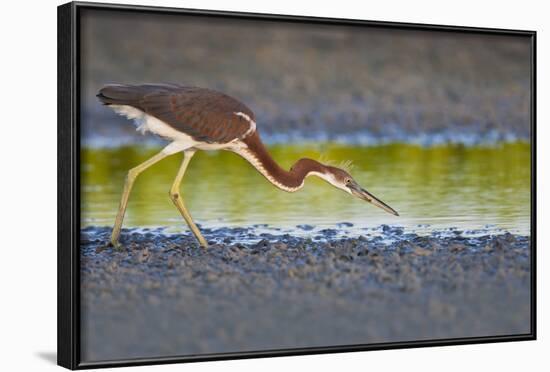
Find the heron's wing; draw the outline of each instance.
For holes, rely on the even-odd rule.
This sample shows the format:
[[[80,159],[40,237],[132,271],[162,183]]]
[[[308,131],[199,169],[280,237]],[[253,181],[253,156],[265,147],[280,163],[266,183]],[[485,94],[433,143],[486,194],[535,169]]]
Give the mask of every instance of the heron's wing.
[[[176,129],[192,137],[196,140],[211,143],[226,143],[245,136],[252,129],[253,113],[243,104],[230,96],[214,91],[200,88],[178,87],[173,89],[158,89],[144,95],[139,102],[139,108],[148,114],[155,117]]]

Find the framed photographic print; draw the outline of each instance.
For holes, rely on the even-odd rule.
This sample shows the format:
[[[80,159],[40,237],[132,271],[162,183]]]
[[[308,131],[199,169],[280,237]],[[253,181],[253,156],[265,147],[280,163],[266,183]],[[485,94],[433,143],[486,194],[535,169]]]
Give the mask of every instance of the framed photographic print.
[[[69,369],[398,348],[535,339],[535,31],[490,29],[88,3],[70,3],[58,7],[58,162],[58,362]]]

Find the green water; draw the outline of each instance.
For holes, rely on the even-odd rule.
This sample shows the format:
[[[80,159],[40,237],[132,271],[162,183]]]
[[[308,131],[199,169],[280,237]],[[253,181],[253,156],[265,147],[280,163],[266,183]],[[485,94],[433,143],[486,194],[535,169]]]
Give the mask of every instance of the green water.
[[[411,145],[396,144],[371,147],[356,147],[336,144],[280,145],[270,147],[273,157],[283,166],[288,168],[296,160],[304,156],[317,159],[322,155],[334,161],[353,160],[352,176],[365,188],[398,211],[401,216],[395,217],[339,190],[314,177],[310,177],[301,191],[291,194],[279,190],[270,184],[243,159],[230,152],[198,152],[191,162],[182,185],[183,197],[196,222],[211,227],[262,224],[283,228],[292,228],[299,224],[308,224],[323,228],[334,227],[341,222],[351,222],[356,230],[383,224],[398,225],[417,232],[454,227],[461,230],[482,229],[500,229],[529,235],[530,225],[530,145],[525,143],[513,143],[489,147],[446,146],[427,148]],[[160,149],[136,147],[110,149],[83,149],[81,155],[82,225],[109,226],[113,224],[127,170],[156,153]],[[181,155],[177,154],[160,162],[140,175],[131,194],[124,227],[168,226],[173,231],[184,231],[184,222],[168,197],[168,191],[181,161]]]

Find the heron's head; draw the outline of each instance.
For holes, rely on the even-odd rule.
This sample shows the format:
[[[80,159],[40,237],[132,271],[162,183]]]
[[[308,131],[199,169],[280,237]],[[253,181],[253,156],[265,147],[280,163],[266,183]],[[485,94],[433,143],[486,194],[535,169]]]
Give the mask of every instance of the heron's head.
[[[348,172],[349,171],[330,165],[324,165],[323,170],[324,171],[314,174],[323,179],[335,187],[360,199],[368,202],[386,211],[387,212],[397,216],[400,215],[395,210],[369,192],[358,184]]]

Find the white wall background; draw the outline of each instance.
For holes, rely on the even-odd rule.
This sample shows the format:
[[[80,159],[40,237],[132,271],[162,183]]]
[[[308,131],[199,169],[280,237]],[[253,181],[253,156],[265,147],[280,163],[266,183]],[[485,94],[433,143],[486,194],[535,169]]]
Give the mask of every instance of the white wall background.
[[[7,1],[2,7],[0,58],[1,64],[0,109],[0,219],[0,369],[7,371],[38,371],[55,370],[56,327],[56,6],[62,2],[58,0],[28,1]],[[247,0],[159,1],[119,0],[135,4],[332,17],[534,30],[538,31],[538,224],[539,228],[538,243],[538,341],[338,354],[248,360],[148,367],[139,368],[154,371],[220,371],[244,371],[317,370],[321,371],[352,370],[462,371],[467,370],[517,371],[550,364],[547,355],[550,350],[548,312],[548,285],[550,266],[545,243],[550,242],[550,234],[543,224],[548,221],[549,198],[545,197],[544,188],[550,180],[547,164],[550,160],[550,150],[549,111],[550,26],[544,1],[463,0],[450,2],[421,0],[411,1],[309,1],[274,0],[263,2]]]

